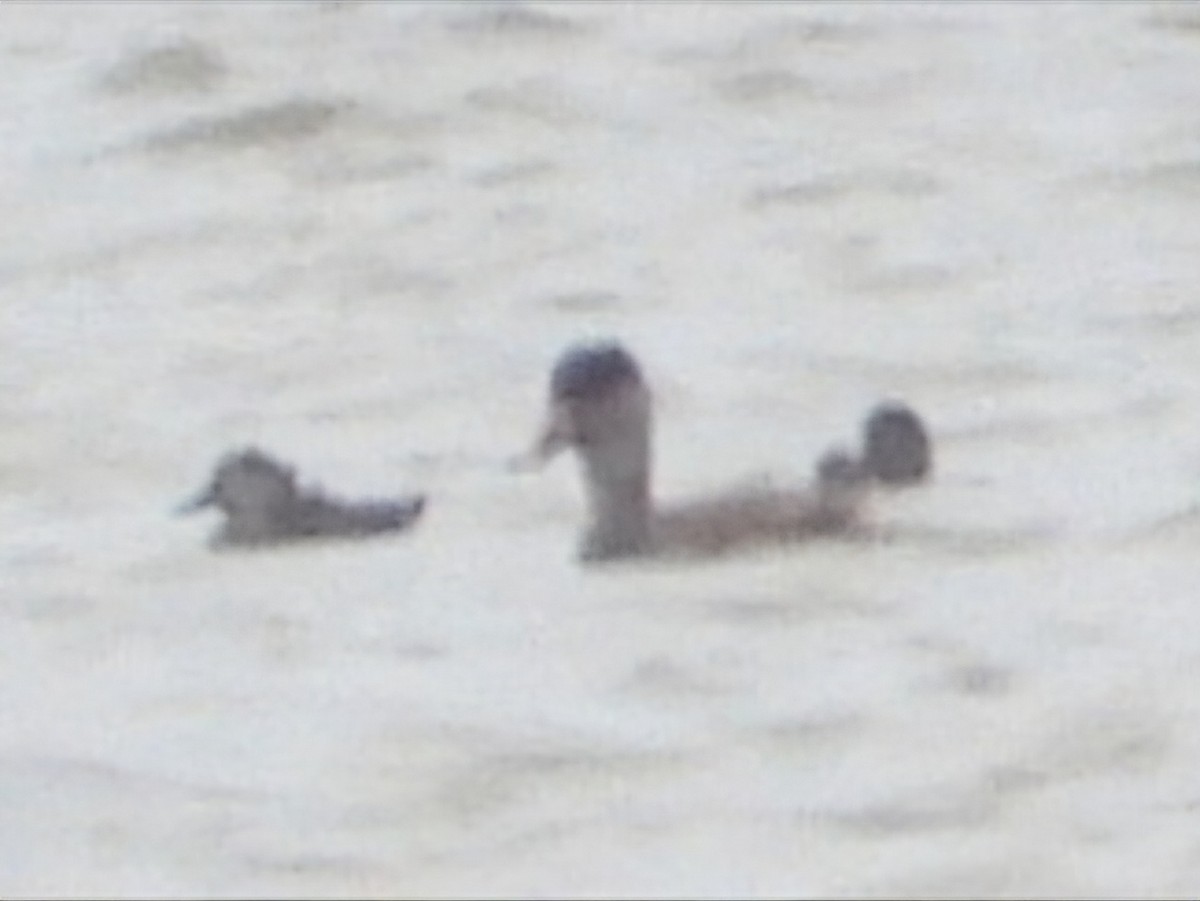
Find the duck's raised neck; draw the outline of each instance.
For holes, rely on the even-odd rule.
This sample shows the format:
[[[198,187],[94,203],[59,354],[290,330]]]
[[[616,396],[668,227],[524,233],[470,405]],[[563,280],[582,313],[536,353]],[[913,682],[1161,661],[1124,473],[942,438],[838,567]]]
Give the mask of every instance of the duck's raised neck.
[[[581,542],[580,557],[595,560],[645,553],[649,548],[652,508],[650,483],[652,410],[651,397],[636,360],[619,343],[606,341],[571,346],[559,357],[550,378],[547,420],[538,444],[538,456],[545,460],[569,447],[578,453],[588,499],[590,517]]]
[[[644,427],[578,445],[578,450],[588,497],[589,519],[579,551],[582,560],[596,560],[641,554],[650,550],[652,509],[651,486],[652,445],[648,397],[629,397],[621,402],[633,406],[644,406]],[[636,411],[628,411],[628,415],[637,415]]]

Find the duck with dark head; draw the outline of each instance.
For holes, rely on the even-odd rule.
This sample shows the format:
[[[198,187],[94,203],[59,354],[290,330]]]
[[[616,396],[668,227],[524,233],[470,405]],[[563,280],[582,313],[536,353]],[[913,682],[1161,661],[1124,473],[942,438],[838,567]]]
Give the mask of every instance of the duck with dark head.
[[[195,497],[181,505],[178,512],[187,513],[213,506],[225,513],[225,521],[209,540],[212,547],[260,546],[301,539],[361,537],[405,529],[418,519],[425,507],[425,496],[417,495],[396,499],[348,501],[328,496],[318,489],[300,489],[293,469],[254,447],[226,453],[218,462],[209,484]]]
[[[639,556],[717,554],[741,544],[794,541],[819,535],[854,533],[860,526],[860,510],[873,485],[909,486],[926,477],[930,468],[930,441],[921,419],[905,405],[892,400],[872,410],[863,425],[863,453],[858,457],[841,450],[832,450],[819,459],[811,485],[793,489],[743,488],[662,508],[655,507],[651,489],[653,404],[650,391],[635,357],[615,340],[574,345],[563,352],[551,372],[546,420],[529,458],[540,465],[569,448],[579,457],[588,506],[588,517],[579,548],[581,560],[596,561]]]

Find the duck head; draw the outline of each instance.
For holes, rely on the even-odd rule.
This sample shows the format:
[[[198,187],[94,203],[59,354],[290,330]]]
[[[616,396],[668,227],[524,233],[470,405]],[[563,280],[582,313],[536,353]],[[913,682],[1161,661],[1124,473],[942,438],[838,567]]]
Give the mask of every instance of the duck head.
[[[227,453],[218,463],[209,485],[196,496],[180,506],[178,512],[189,513],[214,505],[229,515],[265,513],[285,507],[297,497],[294,471],[254,448]]]
[[[562,353],[551,372],[546,420],[534,449],[534,456],[544,463],[568,448],[574,449],[588,467],[633,473],[648,466],[652,415],[650,395],[636,361],[626,349],[616,342],[605,341],[571,346]]]
[[[910,485],[925,479],[932,466],[931,444],[926,427],[920,418],[911,408],[899,401],[887,401],[877,405],[863,423],[863,467],[884,484],[896,486]]]

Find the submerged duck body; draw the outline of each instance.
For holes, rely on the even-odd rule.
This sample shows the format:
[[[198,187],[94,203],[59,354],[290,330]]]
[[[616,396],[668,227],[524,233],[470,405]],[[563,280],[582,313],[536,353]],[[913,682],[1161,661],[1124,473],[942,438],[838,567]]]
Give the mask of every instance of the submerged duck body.
[[[569,447],[579,458],[588,501],[588,520],[578,549],[581,560],[596,561],[648,555],[713,555],[741,544],[796,541],[819,535],[852,533],[858,529],[860,510],[874,485],[910,485],[929,474],[930,445],[923,422],[903,404],[893,401],[875,408],[863,423],[863,455],[858,458],[843,450],[828,451],[818,462],[810,485],[788,490],[764,486],[731,490],[716,496],[659,508],[653,505],[650,481],[652,458],[652,398],[636,359],[617,342],[608,341],[571,346],[561,355],[551,374],[547,420],[533,450],[533,460],[545,463]]]
[[[293,469],[255,448],[227,453],[218,463],[209,485],[198,495],[181,506],[178,512],[187,513],[212,506],[221,510],[227,518],[210,539],[213,548],[267,545],[303,539],[363,537],[407,528],[419,518],[425,506],[425,496],[417,495],[396,499],[349,501],[327,496],[318,489],[303,490],[298,487]]]

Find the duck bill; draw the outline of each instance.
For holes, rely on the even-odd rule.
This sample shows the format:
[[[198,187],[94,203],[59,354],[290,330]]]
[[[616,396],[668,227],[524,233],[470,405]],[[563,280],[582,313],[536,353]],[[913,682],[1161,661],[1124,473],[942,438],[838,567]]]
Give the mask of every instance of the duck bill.
[[[565,404],[552,403],[548,410],[544,423],[532,447],[512,461],[513,468],[519,471],[535,470],[541,468],[563,451],[573,445],[575,439],[569,411]]]
[[[176,515],[185,515],[190,514],[210,506],[216,502],[216,494],[214,488],[210,487],[204,490],[193,497],[179,504],[175,509]]]
[[[560,402],[551,402],[542,429],[532,451],[534,458],[541,463],[545,464],[576,443],[576,437],[571,407],[567,404]]]

